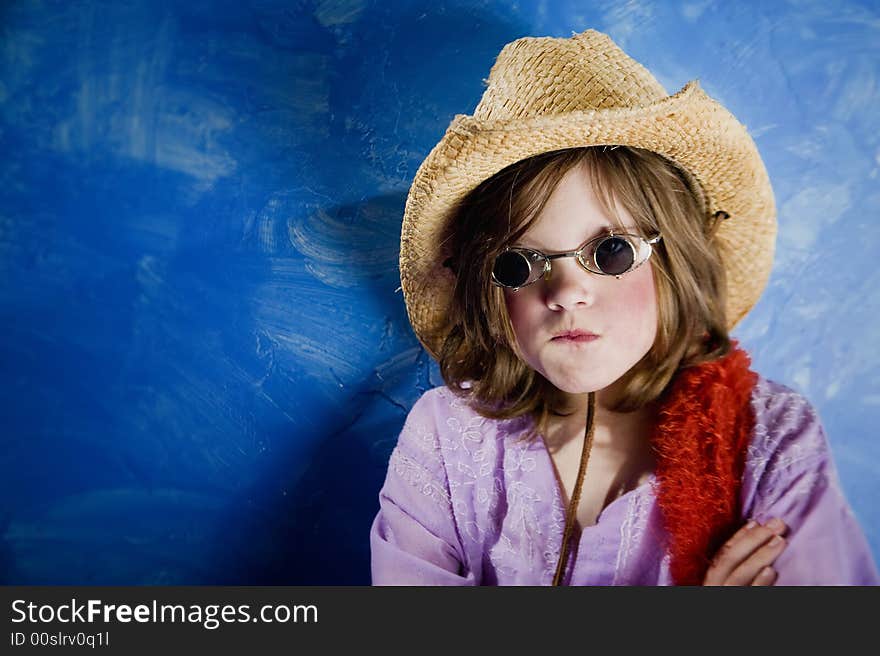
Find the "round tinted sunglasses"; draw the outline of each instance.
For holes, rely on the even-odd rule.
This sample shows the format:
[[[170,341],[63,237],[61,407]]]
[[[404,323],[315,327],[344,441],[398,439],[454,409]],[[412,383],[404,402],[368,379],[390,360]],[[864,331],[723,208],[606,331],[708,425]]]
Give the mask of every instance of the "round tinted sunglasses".
[[[538,281],[551,271],[551,260],[573,256],[585,270],[598,274],[619,277],[638,267],[648,260],[653,250],[652,246],[661,240],[660,232],[647,239],[637,235],[625,233],[616,234],[612,231],[607,234],[588,240],[575,251],[552,254],[545,254],[535,249],[519,247],[508,248],[496,257],[492,273],[492,281],[495,285],[515,290]]]

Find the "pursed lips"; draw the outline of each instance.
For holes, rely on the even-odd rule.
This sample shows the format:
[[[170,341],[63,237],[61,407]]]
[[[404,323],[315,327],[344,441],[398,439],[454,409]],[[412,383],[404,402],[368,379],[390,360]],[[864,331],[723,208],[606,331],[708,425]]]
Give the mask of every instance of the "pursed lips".
[[[578,330],[574,330],[572,331],[565,331],[557,334],[551,339],[556,340],[570,340],[585,341],[598,338],[599,336],[591,332]]]

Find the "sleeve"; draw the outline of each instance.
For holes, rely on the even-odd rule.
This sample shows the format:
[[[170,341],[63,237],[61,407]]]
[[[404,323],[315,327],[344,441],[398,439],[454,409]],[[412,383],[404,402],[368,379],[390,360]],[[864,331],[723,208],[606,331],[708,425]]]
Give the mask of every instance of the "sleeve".
[[[787,545],[773,565],[779,574],[775,585],[880,585],[880,578],[867,541],[844,495],[824,430],[814,409],[804,398],[793,392],[784,395],[767,422],[757,424],[760,429],[756,434],[759,445],[750,447],[750,461],[759,465],[753,506],[749,515],[761,523],[777,516],[789,527],[785,536]],[[762,452],[761,443],[771,446]]]
[[[448,481],[438,439],[435,405],[429,391],[419,399],[409,414],[390,458],[386,480],[379,494],[380,509],[371,526],[370,537],[372,585],[475,585],[474,575],[467,572],[453,513]]]

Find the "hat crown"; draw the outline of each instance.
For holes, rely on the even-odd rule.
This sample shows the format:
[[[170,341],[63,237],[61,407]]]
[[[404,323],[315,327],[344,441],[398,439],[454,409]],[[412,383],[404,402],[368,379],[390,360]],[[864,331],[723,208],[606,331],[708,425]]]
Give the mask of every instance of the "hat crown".
[[[581,110],[645,106],[667,97],[666,91],[647,69],[624,53],[606,34],[593,30],[587,30],[570,38],[536,37],[521,38],[504,46],[490,72],[488,86],[474,112],[474,118],[482,120],[508,120],[560,114]]]

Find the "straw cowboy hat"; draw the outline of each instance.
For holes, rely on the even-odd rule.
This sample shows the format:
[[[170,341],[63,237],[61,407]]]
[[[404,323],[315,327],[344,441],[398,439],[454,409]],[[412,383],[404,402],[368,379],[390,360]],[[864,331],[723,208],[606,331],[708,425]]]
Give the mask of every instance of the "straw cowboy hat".
[[[706,220],[720,212],[723,220],[716,236],[727,275],[729,328],[733,328],[755,304],[768,280],[773,260],[776,231],[776,212],[772,188],[764,164],[747,130],[730,112],[706,94],[695,79],[671,96],[645,68],[627,55],[606,35],[592,29],[568,38],[520,38],[504,46],[491,70],[487,87],[472,116],[456,115],[444,134],[417,171],[406,202],[401,235],[400,276],[409,319],[420,341],[436,359],[443,344],[445,323],[455,275],[441,264],[449,254],[441,251],[441,234],[457,202],[482,182],[512,164],[535,155],[568,148],[598,145],[622,145],[651,150],[674,162],[686,174],[706,210]]]

